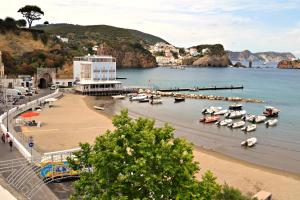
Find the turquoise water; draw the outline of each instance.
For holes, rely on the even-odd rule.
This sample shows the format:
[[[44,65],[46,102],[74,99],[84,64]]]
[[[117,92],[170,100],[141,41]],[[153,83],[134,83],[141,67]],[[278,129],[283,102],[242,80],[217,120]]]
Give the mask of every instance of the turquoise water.
[[[219,128],[214,125],[205,125],[198,123],[203,108],[211,105],[227,107],[231,102],[187,99],[185,103],[174,104],[172,98],[163,98],[164,103],[160,106],[152,106],[148,104],[140,104],[135,102],[123,101],[119,104],[122,107],[127,107],[132,115],[142,115],[154,118],[160,122],[169,122],[175,126],[177,136],[184,137],[191,141],[196,145],[201,146],[241,159],[267,166],[298,173],[300,174],[300,111],[300,70],[287,70],[272,68],[190,68],[182,70],[167,68],[154,68],[150,69],[118,69],[118,77],[125,77],[128,79],[122,81],[124,85],[137,86],[148,86],[156,88],[191,87],[243,85],[244,90],[201,91],[196,93],[226,96],[233,96],[260,99],[265,101],[265,103],[246,103],[244,106],[248,113],[260,115],[266,105],[271,105],[279,108],[281,111],[278,126],[271,128],[267,128],[262,124],[258,125],[257,130],[247,136],[239,130],[231,130],[225,127]],[[240,148],[240,143],[243,139],[254,136],[258,138],[258,144],[252,149],[246,149]]]

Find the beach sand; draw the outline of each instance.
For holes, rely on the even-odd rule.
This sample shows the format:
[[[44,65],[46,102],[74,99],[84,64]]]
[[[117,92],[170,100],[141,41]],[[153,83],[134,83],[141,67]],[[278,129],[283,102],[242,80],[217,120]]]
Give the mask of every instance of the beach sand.
[[[91,107],[95,104],[94,97],[85,97],[77,95],[72,95],[68,94],[61,99],[54,103],[56,107],[43,110],[37,120],[46,123],[40,128],[31,128],[27,129],[27,135],[33,135],[36,143],[38,144],[39,148],[46,152],[51,151],[60,150],[77,147],[79,142],[93,142],[96,136],[103,133],[108,129],[113,129],[112,123],[108,113],[105,114],[101,111],[97,111]],[[213,151],[195,147],[194,154],[195,160],[199,162],[201,170],[196,177],[200,179],[202,174],[207,170],[211,170],[217,178],[218,182],[223,184],[225,182],[231,186],[238,188],[245,193],[253,194],[261,190],[265,190],[271,192],[274,200],[293,200],[300,199],[300,175],[289,173],[265,167],[263,167],[222,155]],[[106,99],[103,104],[111,102],[111,100]]]
[[[42,122],[42,126],[40,128],[34,127],[22,127],[23,133],[28,136],[33,136],[34,140],[38,147],[43,152],[48,152],[68,149],[78,147],[80,142],[83,143],[87,142],[92,143],[98,135],[104,134],[106,130],[113,130],[112,120],[103,115],[99,115],[88,107],[84,100],[84,96],[69,94],[65,94],[63,98],[53,103],[54,107],[43,109],[39,116],[31,119]]]

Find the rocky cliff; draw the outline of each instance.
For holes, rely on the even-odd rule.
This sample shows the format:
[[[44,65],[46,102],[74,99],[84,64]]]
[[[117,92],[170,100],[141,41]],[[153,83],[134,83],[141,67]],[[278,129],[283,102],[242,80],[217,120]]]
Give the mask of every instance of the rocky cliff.
[[[282,60],[291,60],[295,59],[295,57],[292,53],[286,52],[281,53],[279,52],[264,52],[252,53],[252,52],[248,50],[243,50],[245,51],[239,52],[227,51],[228,57],[229,55],[230,60],[237,61],[248,61],[252,60],[252,61],[271,62],[278,62]]]
[[[120,67],[144,67],[142,68],[156,67],[157,63],[155,57],[147,50],[141,45],[139,43],[131,44],[126,43],[118,44],[118,46],[112,45],[106,43],[102,43],[99,47],[97,54],[100,55],[111,55],[116,58],[117,66]]]
[[[225,54],[221,56],[219,55],[205,55],[201,57],[195,61],[193,62],[193,66],[206,67],[226,67],[232,64],[231,63],[231,62],[226,54]]]
[[[279,68],[286,69],[300,69],[300,60],[296,60],[292,61],[288,60],[283,60],[279,62],[277,67]]]

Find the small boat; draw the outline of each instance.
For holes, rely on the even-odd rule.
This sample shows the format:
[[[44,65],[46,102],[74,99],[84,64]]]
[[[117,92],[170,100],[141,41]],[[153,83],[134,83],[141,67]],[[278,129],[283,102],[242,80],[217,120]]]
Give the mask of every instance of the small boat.
[[[271,120],[267,120],[265,123],[266,127],[273,126],[275,126],[278,122],[278,120],[276,119],[269,119]]]
[[[223,108],[221,107],[217,107],[211,106],[202,110],[202,114],[214,114],[214,113],[219,111]]]
[[[244,126],[246,123],[243,121],[239,121],[237,122],[228,124],[227,126],[234,129],[236,128],[240,128]]]
[[[242,110],[243,105],[241,104],[233,104],[229,106],[229,110]]]
[[[250,122],[254,122],[254,120],[256,116],[254,115],[253,115],[247,114],[249,115],[246,115],[241,118],[242,120]]]
[[[220,116],[210,116],[208,117],[204,117],[200,119],[200,122],[207,123],[212,123],[218,121],[220,118]]]
[[[257,138],[253,137],[251,138],[250,138],[246,140],[241,142],[241,146],[251,147],[255,145],[257,142]]]
[[[93,106],[95,109],[100,110],[104,110],[104,107],[94,106]]]
[[[175,103],[177,103],[185,101],[185,98],[183,97],[175,97],[174,102]]]
[[[212,113],[215,115],[223,115],[227,113],[229,111],[226,109],[222,110]]]
[[[246,126],[245,125],[242,129],[241,127],[241,130],[247,132],[255,131],[257,127],[255,124],[251,124]]]
[[[266,120],[266,116],[260,115],[261,116],[257,116],[255,117],[253,122],[256,123],[261,123],[265,121]]]
[[[130,97],[130,99],[129,97],[130,101],[139,101],[143,99],[146,99],[147,97],[147,96],[143,94],[138,94],[140,95]]]
[[[125,99],[126,96],[122,95],[116,95],[111,97],[114,99]]]
[[[153,105],[156,104],[162,104],[162,100],[160,99],[154,99],[149,102]]]
[[[234,121],[231,119],[224,119],[226,120],[219,121],[214,124],[221,126],[225,126],[232,123]]]
[[[240,118],[246,114],[246,111],[244,110],[240,110],[242,111],[232,111],[225,114],[224,116],[227,118],[233,119]]]
[[[150,99],[160,99],[161,97],[161,95],[152,95],[151,94]]]
[[[147,98],[143,99],[141,99],[140,98],[139,103],[147,103],[151,100]]]
[[[265,111],[263,113],[264,116],[269,117],[277,117],[279,114],[280,110],[271,106],[266,106]]]

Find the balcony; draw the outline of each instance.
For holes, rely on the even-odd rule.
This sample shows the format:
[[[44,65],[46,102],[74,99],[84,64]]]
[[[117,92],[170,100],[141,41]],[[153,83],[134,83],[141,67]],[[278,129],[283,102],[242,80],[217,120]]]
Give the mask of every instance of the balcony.
[[[104,69],[106,70],[101,70],[101,72],[108,72],[108,70]]]
[[[100,70],[93,70],[94,73],[98,73],[102,71]]]

